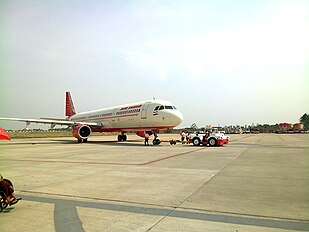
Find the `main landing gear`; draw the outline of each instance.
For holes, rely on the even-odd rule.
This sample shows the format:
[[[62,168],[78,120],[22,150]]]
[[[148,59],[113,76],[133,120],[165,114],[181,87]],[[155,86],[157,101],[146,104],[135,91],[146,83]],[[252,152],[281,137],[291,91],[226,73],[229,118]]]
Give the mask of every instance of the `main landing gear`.
[[[120,136],[119,134],[118,136],[118,140],[119,142],[122,141],[126,141],[127,139],[127,137],[124,133],[123,131]]]

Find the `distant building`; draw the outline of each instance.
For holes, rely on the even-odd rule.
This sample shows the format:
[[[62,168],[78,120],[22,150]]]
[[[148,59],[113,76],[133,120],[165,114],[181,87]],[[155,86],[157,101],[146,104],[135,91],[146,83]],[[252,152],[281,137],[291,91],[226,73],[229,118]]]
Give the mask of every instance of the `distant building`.
[[[296,132],[300,132],[304,130],[304,125],[300,123],[291,124],[289,123],[280,123],[279,126],[279,132],[282,133],[286,133],[290,132],[291,133]]]
[[[279,126],[279,132],[282,133],[286,133],[292,128],[292,124],[288,123],[280,123]]]
[[[303,130],[304,130],[304,125],[300,123],[295,123],[293,126],[293,131],[295,132],[299,132]]]

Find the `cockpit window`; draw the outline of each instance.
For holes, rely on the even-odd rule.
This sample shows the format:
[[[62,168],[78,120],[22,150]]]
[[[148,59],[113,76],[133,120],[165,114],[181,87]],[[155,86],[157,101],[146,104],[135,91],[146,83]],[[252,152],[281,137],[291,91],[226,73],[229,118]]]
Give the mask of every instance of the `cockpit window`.
[[[157,106],[154,108],[154,112],[155,111],[167,109],[173,110],[177,110],[175,106],[164,106],[160,105],[162,106]]]

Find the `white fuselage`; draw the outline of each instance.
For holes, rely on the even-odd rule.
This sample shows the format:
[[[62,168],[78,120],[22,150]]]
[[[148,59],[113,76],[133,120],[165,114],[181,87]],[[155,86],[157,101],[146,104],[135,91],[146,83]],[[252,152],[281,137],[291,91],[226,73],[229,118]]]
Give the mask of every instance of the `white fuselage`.
[[[161,100],[148,100],[150,101],[145,101],[128,104],[92,111],[85,112],[76,114],[68,118],[70,121],[89,122],[93,122],[103,125],[100,127],[92,127],[92,131],[104,132],[119,131],[137,131],[156,130],[172,128],[180,124],[183,120],[183,116],[181,112],[175,108],[175,106],[169,102]]]

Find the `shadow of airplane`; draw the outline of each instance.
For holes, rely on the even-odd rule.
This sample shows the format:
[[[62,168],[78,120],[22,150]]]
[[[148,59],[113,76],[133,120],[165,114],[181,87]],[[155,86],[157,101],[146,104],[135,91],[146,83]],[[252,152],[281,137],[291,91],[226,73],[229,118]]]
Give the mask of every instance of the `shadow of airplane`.
[[[24,195],[22,193],[21,197],[27,201],[54,204],[54,224],[56,232],[63,231],[84,231],[83,224],[78,214],[77,207],[122,212],[157,216],[164,217],[168,215],[168,217],[204,221],[241,225],[269,228],[273,228],[293,230],[302,230],[307,231],[309,227],[309,222],[294,220],[293,221],[282,218],[265,218],[254,215],[248,216],[250,215],[234,214],[230,214],[218,212],[194,211],[185,208],[170,206],[155,205],[138,202],[129,202],[113,201],[106,199],[92,199],[93,201],[89,201],[89,198],[81,197],[87,199],[85,200],[62,199],[57,197],[44,197]],[[102,202],[103,200],[108,202]]]
[[[0,146],[4,146],[23,145],[51,145],[56,144],[54,145],[61,144],[76,144],[80,145],[85,144],[83,145],[92,144],[102,145],[117,146],[121,147],[125,146],[138,147],[144,146],[144,141],[142,140],[130,140],[125,142],[111,141],[113,140],[107,141],[94,141],[88,140],[87,143],[78,143],[77,141],[73,140],[66,140],[56,139],[58,140],[52,139],[54,140],[42,141],[28,141],[0,144]],[[158,146],[157,144],[156,147]]]

